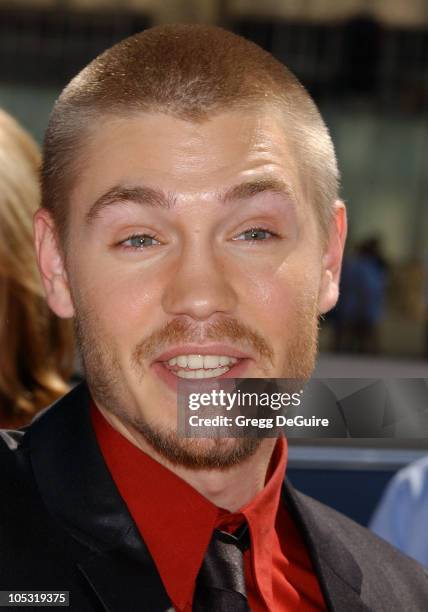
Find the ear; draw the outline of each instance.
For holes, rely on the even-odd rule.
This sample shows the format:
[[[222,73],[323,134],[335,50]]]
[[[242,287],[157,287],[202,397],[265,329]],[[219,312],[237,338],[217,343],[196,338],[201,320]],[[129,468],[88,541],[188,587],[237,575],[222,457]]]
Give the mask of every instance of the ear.
[[[340,273],[344,248],[347,232],[347,224],[346,209],[344,203],[338,200],[334,205],[334,211],[331,219],[327,244],[323,256],[322,274],[318,304],[319,314],[324,314],[333,308],[337,302],[339,294],[339,287]]]
[[[35,246],[38,264],[48,303],[53,312],[62,318],[70,318],[74,316],[74,309],[70,292],[67,274],[65,269],[63,256],[58,245],[57,234],[54,222],[51,215],[46,209],[41,208],[35,213],[33,222],[35,241]]]

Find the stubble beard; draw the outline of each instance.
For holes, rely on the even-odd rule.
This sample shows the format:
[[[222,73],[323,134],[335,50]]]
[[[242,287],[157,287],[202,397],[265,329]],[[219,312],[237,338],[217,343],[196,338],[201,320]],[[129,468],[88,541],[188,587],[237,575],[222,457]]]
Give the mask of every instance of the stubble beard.
[[[129,408],[133,401],[123,383],[119,361],[115,348],[103,342],[104,335],[100,328],[97,317],[81,304],[76,304],[75,328],[77,341],[81,354],[85,373],[92,396],[95,402],[117,418],[137,438],[141,436],[148,445],[158,455],[172,465],[197,470],[205,470],[209,469],[226,470],[247,460],[256,453],[262,442],[262,438],[247,437],[202,439],[180,437],[175,429],[154,425],[144,418],[141,409],[137,412]],[[317,350],[318,330],[318,319],[315,299],[311,304],[302,304],[296,311],[295,319],[289,328],[293,331],[287,341],[287,354],[283,368],[284,376],[302,380],[308,380],[313,372]],[[211,337],[218,341],[233,339],[244,334],[249,341],[251,333],[237,321],[228,321],[213,326]],[[161,330],[160,334],[162,338],[171,334],[175,341],[190,341],[191,331],[188,324],[184,325],[179,321],[170,325],[170,329]],[[158,333],[138,344],[133,352],[132,358],[133,368],[137,367],[145,355],[142,347],[149,349],[160,335]],[[250,339],[261,349],[265,348],[269,352],[270,348],[259,335]]]

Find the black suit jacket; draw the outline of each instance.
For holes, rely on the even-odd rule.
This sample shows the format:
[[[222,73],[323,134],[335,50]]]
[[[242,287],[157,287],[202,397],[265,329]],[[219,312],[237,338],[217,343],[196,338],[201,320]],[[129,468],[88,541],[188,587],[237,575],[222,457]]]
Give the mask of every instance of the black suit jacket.
[[[0,590],[68,590],[71,608],[75,612],[99,611],[118,612],[144,611],[155,612],[173,609],[149,553],[113,482],[99,449],[89,416],[89,394],[85,384],[81,384],[46,411],[26,430],[14,432],[2,431],[0,438],[0,468],[1,488],[0,517]],[[329,610],[336,612],[426,612],[428,608],[428,573],[418,564],[351,520],[294,489],[285,481],[282,495],[307,544]],[[174,555],[174,541],[170,552]]]

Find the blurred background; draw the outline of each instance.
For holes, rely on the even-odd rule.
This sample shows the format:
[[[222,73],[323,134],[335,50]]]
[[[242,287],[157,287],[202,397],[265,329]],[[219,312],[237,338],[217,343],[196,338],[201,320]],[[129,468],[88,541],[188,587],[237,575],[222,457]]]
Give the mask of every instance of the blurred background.
[[[342,175],[342,198],[347,202],[350,231],[338,307],[321,324],[321,354],[316,374],[327,377],[428,377],[428,0],[416,0],[184,0],[0,0],[0,106],[15,116],[40,144],[52,104],[67,81],[100,52],[125,37],[158,23],[195,22],[222,25],[258,43],[287,64],[314,97],[331,131]],[[359,440],[311,441],[310,447],[302,440],[292,440],[290,472],[299,486],[365,523],[386,482],[398,468],[426,452],[428,440]]]

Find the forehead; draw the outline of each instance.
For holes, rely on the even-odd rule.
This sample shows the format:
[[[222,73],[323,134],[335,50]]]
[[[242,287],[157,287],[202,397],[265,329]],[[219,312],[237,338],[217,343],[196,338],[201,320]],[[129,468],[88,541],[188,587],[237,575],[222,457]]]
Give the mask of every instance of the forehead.
[[[182,196],[198,194],[202,196],[225,189],[239,181],[250,180],[259,176],[277,178],[287,183],[298,200],[301,193],[297,159],[285,126],[278,113],[247,112],[222,113],[202,122],[193,122],[158,113],[140,113],[124,117],[106,116],[93,128],[91,136],[83,148],[82,161],[82,170],[75,185],[71,200],[87,206],[112,186],[122,183],[140,183]]]

